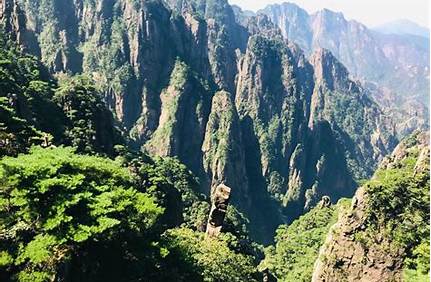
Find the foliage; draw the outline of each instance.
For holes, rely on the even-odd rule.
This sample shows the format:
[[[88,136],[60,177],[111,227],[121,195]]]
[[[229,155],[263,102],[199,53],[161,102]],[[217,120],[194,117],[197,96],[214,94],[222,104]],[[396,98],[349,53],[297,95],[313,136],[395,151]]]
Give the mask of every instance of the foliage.
[[[424,275],[429,276],[429,235],[430,225],[429,220],[430,216],[429,209],[430,202],[429,189],[429,156],[418,165],[420,150],[410,138],[402,145],[407,147],[403,158],[387,168],[378,170],[375,175],[365,186],[368,196],[367,216],[365,223],[367,227],[366,231],[367,237],[380,232],[391,244],[392,249],[403,250],[406,280],[411,281],[420,281]]]
[[[205,237],[205,234],[200,232],[193,232],[192,230],[184,228],[168,230],[163,236],[163,240],[169,253],[165,260],[172,260],[176,263],[169,268],[168,277],[176,277],[176,281],[256,281],[256,271],[254,266],[252,257],[238,253],[233,252],[228,246],[235,243],[235,238],[226,234],[216,238]]]
[[[180,223],[195,230],[204,230],[207,221],[207,217],[209,210],[209,205],[205,196],[199,193],[199,185],[196,179],[187,168],[176,159],[172,158],[155,158],[153,166],[147,165],[141,168],[140,172],[148,175],[150,179],[163,179],[170,185],[175,188],[180,197],[177,201],[181,206],[175,210],[172,205],[167,209],[171,209],[172,213],[180,213],[181,220],[178,224]]]
[[[270,246],[265,249],[265,260],[258,266],[262,269],[266,268],[280,281],[311,281],[312,274],[314,263],[318,256],[319,249],[323,244],[330,227],[335,223],[341,210],[346,208],[349,205],[350,201],[346,199],[341,199],[335,206],[325,207],[316,207],[295,221],[290,226],[282,225],[277,229],[275,238],[276,246]]]
[[[410,282],[424,282],[429,281],[430,259],[430,251],[429,253],[430,247],[429,240],[424,239],[422,243],[415,248],[412,253],[412,257],[406,259],[405,263],[404,274],[403,272],[405,281]]]
[[[95,88],[91,79],[82,75],[72,77],[64,76],[59,78],[59,86],[54,95],[54,101],[61,106],[68,120],[68,127],[65,133],[67,139],[67,143],[76,148],[80,152],[84,152],[89,153],[94,152],[112,154],[114,145],[124,143],[121,133],[115,124],[112,114],[108,109],[105,104],[100,93]]]
[[[63,117],[60,109],[50,100],[52,96],[51,82],[47,81],[44,74],[44,69],[34,57],[21,53],[15,45],[7,40],[4,35],[0,32],[0,45],[5,47],[0,49],[0,156],[7,155],[15,155],[21,152],[25,152],[30,145],[43,144],[51,141],[53,136],[57,139],[61,137],[62,126],[61,121]]]
[[[114,250],[119,252],[112,259],[120,261],[128,259],[126,254],[133,251],[133,240],[144,240],[147,230],[155,224],[157,219],[163,212],[163,208],[156,205],[155,200],[145,191],[153,186],[157,186],[157,182],[148,182],[143,186],[138,183],[136,178],[127,169],[120,167],[118,163],[105,158],[77,155],[69,148],[55,148],[45,149],[34,147],[29,154],[14,158],[6,157],[0,161],[0,260],[2,280],[12,276],[21,281],[44,281],[62,273],[60,269],[66,265],[74,269],[79,262],[78,257],[85,257],[85,253],[102,245],[107,246],[122,241],[123,250]],[[95,268],[104,258],[95,255],[92,262],[87,261],[88,265],[82,267],[90,270],[92,264]]]
[[[393,239],[400,247],[409,248],[417,244],[417,238],[426,238],[429,231],[429,174],[427,170],[418,172],[414,169],[418,156],[418,151],[414,149],[408,151],[409,155],[397,166],[377,171],[374,177],[366,185],[366,189],[369,194],[367,216],[367,223],[372,227],[385,226],[386,235]]]
[[[107,108],[101,96],[94,87],[92,80],[84,76],[69,77],[65,75],[60,76],[60,85],[49,76],[36,58],[23,53],[12,43],[6,40],[0,32],[0,43],[6,47],[0,51],[0,155],[16,155],[21,152],[26,152],[31,145],[41,145],[48,146],[52,144],[61,144],[74,145],[79,152],[112,154],[114,145],[124,143],[121,133],[116,127],[111,113]]]

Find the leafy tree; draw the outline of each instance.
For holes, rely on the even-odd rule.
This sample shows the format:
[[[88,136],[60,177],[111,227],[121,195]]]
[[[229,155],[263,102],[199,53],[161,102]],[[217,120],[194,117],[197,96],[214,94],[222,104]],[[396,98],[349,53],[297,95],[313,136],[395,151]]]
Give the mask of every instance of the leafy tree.
[[[257,281],[256,270],[253,264],[253,257],[232,251],[230,245],[237,243],[235,237],[226,233],[217,238],[206,237],[204,233],[200,232],[193,232],[191,229],[183,228],[167,230],[163,236],[163,240],[166,251],[165,263],[168,271],[163,274],[169,277],[175,277],[175,281]]]
[[[371,238],[376,234],[380,234],[391,243],[391,249],[396,251],[401,250],[403,255],[405,270],[404,268],[405,281],[425,281],[429,276],[429,249],[430,213],[429,209],[430,201],[429,191],[430,187],[429,172],[429,155],[422,159],[422,163],[418,162],[422,157],[420,147],[416,146],[418,142],[418,134],[414,134],[405,140],[401,146],[405,146],[405,154],[401,160],[393,161],[395,163],[384,169],[379,169],[371,180],[365,184],[368,197],[368,206],[365,223],[367,227],[362,237]],[[371,243],[365,240],[365,244]]]
[[[318,256],[319,250],[323,244],[330,227],[337,221],[339,212],[349,206],[349,200],[345,199],[341,199],[335,206],[325,207],[316,207],[295,221],[290,226],[282,225],[277,229],[275,238],[276,246],[270,246],[265,249],[265,260],[258,266],[262,269],[266,268],[281,281],[311,281],[314,263]]]
[[[111,281],[123,280],[120,275],[130,272],[124,270],[136,267],[136,263],[144,263],[144,259],[139,262],[135,261],[137,257],[145,257],[141,252],[147,235],[159,216],[163,213],[163,208],[156,205],[155,199],[145,191],[159,184],[149,181],[144,185],[140,184],[135,176],[115,162],[105,158],[78,155],[70,148],[54,148],[44,149],[36,147],[31,149],[30,154],[15,158],[5,157],[0,162],[0,275],[2,280],[16,279],[20,281],[45,281],[55,279],[71,278],[82,281],[100,281],[109,276]],[[109,250],[110,256],[105,256]],[[137,272],[131,272],[131,277]]]
[[[265,249],[265,260],[258,266],[262,269],[266,268],[281,281],[311,281],[311,277],[313,273],[314,263],[319,253],[319,249],[323,244],[330,227],[336,222],[340,211],[348,206],[350,201],[346,199],[341,199],[336,205],[328,207],[316,207],[293,222],[289,225],[282,225],[277,229],[275,237],[275,246],[270,246]]]
[[[50,100],[53,94],[51,84],[47,77],[45,70],[37,60],[33,57],[25,54],[20,51],[15,44],[7,40],[5,35],[0,32],[0,44],[3,48],[0,51],[0,156],[7,155],[15,155],[21,152],[25,152],[31,145],[49,143],[51,142],[53,137],[60,139],[62,131],[62,120],[63,116],[61,110]]]
[[[37,59],[22,52],[0,32],[0,45],[5,46],[0,51],[0,155],[16,155],[21,152],[26,152],[31,145],[38,145],[63,144],[75,146],[79,152],[108,154],[112,154],[114,145],[125,143],[120,131],[116,126],[112,114],[105,104],[100,94],[93,85],[94,83],[90,78],[80,75],[72,77],[61,75],[59,83],[48,75],[46,70]]]
[[[100,93],[95,89],[93,81],[89,78],[83,75],[78,75],[73,77],[64,76],[59,78],[59,86],[54,95],[54,101],[61,106],[68,120],[68,127],[65,133],[67,141],[66,143],[76,147],[78,151],[89,153],[93,152],[113,154],[115,144],[124,144],[120,130],[116,127],[112,113],[108,109],[105,104]]]

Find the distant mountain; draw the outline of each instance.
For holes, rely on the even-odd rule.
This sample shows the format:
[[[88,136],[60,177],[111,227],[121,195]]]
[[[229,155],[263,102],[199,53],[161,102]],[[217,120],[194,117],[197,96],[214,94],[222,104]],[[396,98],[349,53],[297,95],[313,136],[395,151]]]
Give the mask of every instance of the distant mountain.
[[[361,81],[365,85],[371,85],[373,98],[382,106],[391,111],[396,108],[397,112],[412,113],[412,116],[401,116],[397,127],[398,132],[409,133],[419,127],[428,128],[428,117],[426,108],[429,102],[429,43],[427,38],[409,34],[384,34],[370,29],[355,20],[346,20],[343,14],[324,9],[313,14],[309,14],[303,9],[292,3],[270,5],[257,13],[268,15],[272,21],[280,28],[284,37],[297,44],[309,55],[320,48],[328,49],[339,60],[346,66],[352,76]],[[403,120],[409,120],[413,117],[419,122],[409,123],[412,127],[402,123]],[[412,110],[412,104],[417,105]]]
[[[235,15],[236,21],[244,25],[248,25],[247,24],[248,19],[256,15],[256,13],[252,11],[248,10],[242,10],[241,7],[240,7],[236,5],[231,5],[231,7]]]
[[[430,34],[430,32],[429,28],[428,28],[421,26],[414,22],[406,19],[399,19],[401,20],[397,20],[386,23],[373,28],[373,30],[377,31],[381,33],[389,34],[408,35],[414,35],[429,38]]]
[[[225,0],[171,0],[167,1],[87,0],[65,1],[50,0],[36,1],[39,5],[30,5],[26,0],[8,0],[0,13],[0,20],[10,36],[22,44],[24,49],[38,56],[51,73],[83,73],[91,76],[115,117],[136,148],[158,156],[175,156],[200,178],[201,191],[208,195],[220,182],[232,187],[232,204],[236,206],[250,219],[253,236],[263,241],[271,240],[274,229],[280,222],[290,222],[314,206],[326,194],[334,203],[341,197],[352,196],[357,185],[356,180],[370,177],[379,162],[397,143],[391,121],[362,87],[350,79],[347,69],[328,51],[319,49],[308,60],[297,46],[286,42],[278,28],[264,15],[239,17],[237,8],[232,9]]]

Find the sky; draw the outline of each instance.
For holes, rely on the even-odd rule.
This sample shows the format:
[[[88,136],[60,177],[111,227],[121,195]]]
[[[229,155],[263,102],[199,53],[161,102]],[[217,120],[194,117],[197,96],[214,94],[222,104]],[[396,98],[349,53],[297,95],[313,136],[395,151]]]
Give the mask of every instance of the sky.
[[[354,19],[370,27],[374,27],[394,20],[403,19],[407,19],[415,22],[424,27],[429,27],[429,0],[228,0],[230,4],[235,4],[244,9],[255,11],[264,8],[267,4],[281,3],[286,1],[295,3],[306,10],[310,13],[326,8],[338,12],[342,12],[347,19]]]

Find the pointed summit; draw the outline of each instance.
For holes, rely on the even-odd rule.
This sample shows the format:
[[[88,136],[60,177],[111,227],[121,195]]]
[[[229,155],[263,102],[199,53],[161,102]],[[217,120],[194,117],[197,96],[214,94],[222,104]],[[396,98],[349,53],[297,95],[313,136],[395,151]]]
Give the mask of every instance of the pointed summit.
[[[328,49],[321,48],[314,52],[310,59],[310,63],[314,66],[314,72],[317,84],[325,83],[329,90],[333,90],[336,88],[344,88],[349,86],[346,84],[349,75],[348,71],[345,66],[340,63],[333,55]]]

